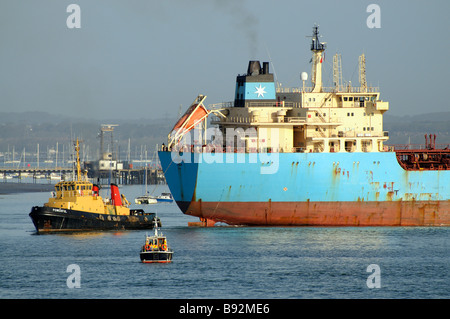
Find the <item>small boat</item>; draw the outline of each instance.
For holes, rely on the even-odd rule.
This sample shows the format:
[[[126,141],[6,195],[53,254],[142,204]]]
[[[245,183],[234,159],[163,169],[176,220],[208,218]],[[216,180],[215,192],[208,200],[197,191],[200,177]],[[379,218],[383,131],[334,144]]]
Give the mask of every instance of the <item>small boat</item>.
[[[152,236],[146,235],[145,243],[142,247],[140,252],[140,256],[141,262],[146,263],[168,263],[172,262],[173,250],[167,245],[167,241],[166,236],[163,235],[158,228],[159,224],[155,223],[154,228],[154,235]]]
[[[147,190],[147,164],[145,167],[145,194],[137,197],[135,199],[135,203],[138,204],[156,204],[157,202],[157,201],[154,196],[149,195],[149,193]]]
[[[161,195],[156,197],[156,200],[159,202],[172,202],[173,200],[172,194],[170,193],[161,193]]]
[[[60,182],[61,178],[61,174],[53,173],[50,174],[50,179],[53,180],[59,180]]]
[[[153,196],[147,195],[143,195],[135,198],[135,203],[138,204],[156,204],[157,202],[157,201]]]

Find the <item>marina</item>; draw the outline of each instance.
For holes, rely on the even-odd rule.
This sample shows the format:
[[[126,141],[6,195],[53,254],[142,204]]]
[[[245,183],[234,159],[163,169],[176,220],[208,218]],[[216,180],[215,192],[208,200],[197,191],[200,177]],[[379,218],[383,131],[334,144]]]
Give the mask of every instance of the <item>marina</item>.
[[[126,168],[107,171],[102,171],[92,172],[88,171],[88,177],[93,180],[95,179],[102,184],[107,180],[113,180],[125,185],[132,184],[144,184],[147,176],[147,183],[152,184],[156,184],[165,183],[163,172],[157,169],[134,168]],[[69,175],[73,174],[73,169],[68,167],[52,168],[0,168],[0,180],[20,183],[22,181],[26,178],[29,178],[34,184],[40,180],[47,181],[62,179]]]
[[[13,192],[30,189],[34,190],[39,189],[48,190],[53,188],[52,185],[59,181],[71,178],[73,175],[73,167],[57,168],[5,168],[0,167],[0,193],[5,192]],[[88,179],[100,185],[107,185],[111,180],[121,185],[140,185],[145,183],[146,180],[148,184],[166,184],[165,179],[162,171],[158,169],[148,169],[140,167],[141,168],[129,168],[104,171],[98,171],[94,172],[88,171]]]
[[[113,124],[101,124],[99,133],[100,141],[99,151],[100,155],[97,160],[90,160],[85,145],[81,146],[80,153],[81,170],[87,173],[87,177],[90,181],[100,185],[108,185],[112,182],[120,185],[149,184],[156,184],[165,183],[165,177],[160,167],[156,152],[157,144],[151,158],[147,159],[147,150],[141,146],[141,152],[132,158],[130,148],[130,140],[128,140],[128,151],[126,155],[126,160],[120,160],[118,151],[114,151],[117,146],[113,136],[114,130],[119,125]],[[46,160],[40,160],[39,144],[37,144],[36,153],[26,153],[24,148],[19,160],[15,160],[15,147],[9,148],[3,155],[3,160],[0,164],[0,184],[8,182],[40,184],[50,183],[75,177],[75,160],[73,152],[67,152],[63,144],[61,154],[58,142],[54,147],[46,152]]]

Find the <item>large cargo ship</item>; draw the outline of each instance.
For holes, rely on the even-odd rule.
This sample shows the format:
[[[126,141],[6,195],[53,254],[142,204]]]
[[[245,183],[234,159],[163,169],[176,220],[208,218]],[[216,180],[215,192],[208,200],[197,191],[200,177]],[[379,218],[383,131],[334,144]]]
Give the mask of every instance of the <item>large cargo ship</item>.
[[[268,62],[250,61],[246,74],[237,76],[234,102],[224,103],[206,108],[203,103],[206,97],[200,94],[173,128],[166,146],[158,153],[168,185],[176,202],[183,213],[199,217],[203,224],[212,225],[216,222],[238,225],[389,226],[450,226],[450,149],[437,147],[435,135],[425,136],[426,144],[419,149],[398,149],[385,145],[389,134],[383,130],[383,115],[389,108],[389,103],[381,100],[379,89],[367,85],[364,54],[359,57],[360,86],[342,83],[340,54],[333,57],[333,87],[322,87],[322,67],[326,44],[319,41],[319,30],[314,26],[311,45],[312,57],[311,87],[305,87],[308,75],[302,72],[303,86],[296,88],[283,88],[276,84]]]

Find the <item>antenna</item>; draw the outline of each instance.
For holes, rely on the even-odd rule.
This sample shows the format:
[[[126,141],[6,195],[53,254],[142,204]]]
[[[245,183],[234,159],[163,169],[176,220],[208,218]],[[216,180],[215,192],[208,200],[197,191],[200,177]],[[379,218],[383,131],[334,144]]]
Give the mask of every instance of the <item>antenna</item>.
[[[365,63],[365,57],[364,52],[359,58],[359,80],[361,88],[361,92],[367,92],[366,70]]]
[[[326,47],[326,43],[322,42],[319,41],[319,37],[322,37],[320,36],[319,35],[319,29],[318,31],[319,26],[318,25],[314,25],[313,30],[313,35],[311,36],[307,36],[312,38],[311,49],[313,51],[324,51]]]
[[[339,92],[343,84],[342,75],[342,68],[341,55],[337,53],[333,56],[333,81],[337,92]]]
[[[264,41],[264,43],[268,57],[269,57],[270,65],[271,63],[275,79],[275,83],[276,81],[278,86],[278,84],[277,75],[275,69],[275,67],[272,61],[270,53],[266,43]]]
[[[311,81],[313,85],[313,89],[312,92],[322,92],[322,71],[323,53],[326,47],[326,43],[319,41],[319,34],[318,25],[313,26],[313,35],[311,36],[312,40],[311,44],[312,58]]]

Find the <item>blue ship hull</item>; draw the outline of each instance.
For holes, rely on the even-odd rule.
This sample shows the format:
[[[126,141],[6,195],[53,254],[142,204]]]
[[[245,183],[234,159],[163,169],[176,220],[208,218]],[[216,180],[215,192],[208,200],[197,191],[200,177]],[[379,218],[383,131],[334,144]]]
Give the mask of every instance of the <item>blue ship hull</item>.
[[[450,226],[450,170],[404,170],[397,161],[395,152],[347,153],[191,153],[158,152],[168,185],[175,200],[183,213],[214,221],[221,221],[230,224],[269,225],[392,226],[406,225],[413,226]]]

